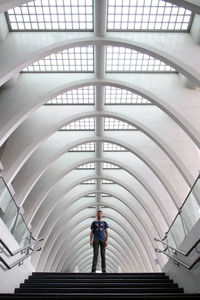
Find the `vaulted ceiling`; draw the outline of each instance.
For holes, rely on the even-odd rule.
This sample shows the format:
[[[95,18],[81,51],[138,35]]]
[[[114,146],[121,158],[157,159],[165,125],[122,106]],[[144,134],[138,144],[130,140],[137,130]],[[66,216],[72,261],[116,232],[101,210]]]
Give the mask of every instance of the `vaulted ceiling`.
[[[1,174],[10,188],[27,224],[35,237],[44,236],[43,250],[31,259],[37,270],[72,272],[76,269],[82,272],[89,272],[91,268],[92,250],[89,244],[90,225],[99,209],[103,209],[103,216],[109,225],[109,245],[107,249],[107,263],[109,272],[129,272],[160,271],[167,259],[156,253],[154,237],[163,238],[196,178],[200,168],[199,146],[200,142],[200,17],[200,4],[193,0],[177,1],[146,0],[142,1],[98,0],[93,1],[45,0],[28,1],[18,0],[0,0],[1,41],[0,48],[0,160]]]

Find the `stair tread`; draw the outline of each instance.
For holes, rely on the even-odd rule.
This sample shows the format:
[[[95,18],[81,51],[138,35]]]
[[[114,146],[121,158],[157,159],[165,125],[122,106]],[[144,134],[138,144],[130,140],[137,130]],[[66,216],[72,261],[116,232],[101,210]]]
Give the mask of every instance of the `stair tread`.
[[[126,286],[124,285],[131,286],[142,286],[146,287],[151,286],[165,286],[170,287],[177,286],[177,284],[171,283],[132,283],[123,282],[119,283],[109,282],[111,283],[103,282],[98,282],[92,283],[94,282],[80,283],[75,282],[71,283],[54,283],[56,284],[48,283],[43,283],[40,282],[36,283],[29,283],[21,284],[21,287],[41,286],[45,287],[46,286],[60,286],[100,286]]]
[[[103,295],[103,299],[107,300],[112,299],[150,299],[182,299],[186,299],[188,300],[193,298],[196,299],[200,299],[200,294],[183,294],[175,293],[165,294],[161,293],[153,294],[155,293],[149,294],[139,294],[125,293],[127,294],[121,293],[102,293],[85,293],[84,295],[80,293],[66,294],[56,294],[52,295],[51,293],[40,294],[30,293],[25,294],[21,293],[17,294],[10,294],[6,293],[8,294],[0,294],[0,299],[45,299],[68,300],[72,299],[76,300],[83,299],[102,299]]]
[[[45,291],[57,293],[61,292],[66,292],[70,293],[71,292],[75,293],[75,290],[81,292],[93,292],[93,291],[102,293],[107,291],[108,292],[113,292],[113,290],[116,292],[124,291],[125,292],[129,292],[127,291],[134,292],[146,292],[144,293],[152,292],[150,293],[157,292],[164,292],[168,293],[175,292],[182,292],[182,289],[176,288],[171,288],[173,287],[168,288],[164,287],[156,288],[134,288],[130,287],[126,288],[122,287],[117,287],[113,289],[113,287],[100,287],[102,288],[92,287],[84,288],[84,287],[73,289],[75,288],[54,288],[50,287],[52,288],[31,288],[23,289],[25,288],[17,289],[15,291],[16,293],[20,292],[24,292],[26,293],[27,291],[31,292],[35,292],[39,291],[40,293],[44,293]]]
[[[41,283],[45,284],[47,283],[52,284],[63,283],[61,284],[70,283],[75,283],[73,282],[80,283],[86,283],[84,284],[91,283],[98,283],[99,281],[99,279],[95,279],[91,278],[92,279],[75,279],[77,280],[71,279],[33,279],[25,280],[25,283],[36,284]],[[119,283],[125,283],[123,282],[136,284],[140,283],[141,284],[146,284],[146,283],[150,284],[154,284],[173,283],[173,281],[168,279],[164,279],[159,281],[154,279],[142,279],[144,280],[138,279],[117,279],[101,278],[101,283],[111,283],[115,284]]]

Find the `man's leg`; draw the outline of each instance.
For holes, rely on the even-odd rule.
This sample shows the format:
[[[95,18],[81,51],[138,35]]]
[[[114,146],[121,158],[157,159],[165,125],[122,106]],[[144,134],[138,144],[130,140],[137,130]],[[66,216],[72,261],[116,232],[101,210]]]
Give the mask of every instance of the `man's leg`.
[[[92,268],[92,272],[96,272],[97,261],[98,257],[99,242],[100,241],[97,240],[93,241],[93,261]]]
[[[106,271],[106,266],[105,251],[106,253],[105,248],[106,248],[105,245],[105,241],[101,240],[100,242],[101,250],[101,262],[102,272],[105,273]]]

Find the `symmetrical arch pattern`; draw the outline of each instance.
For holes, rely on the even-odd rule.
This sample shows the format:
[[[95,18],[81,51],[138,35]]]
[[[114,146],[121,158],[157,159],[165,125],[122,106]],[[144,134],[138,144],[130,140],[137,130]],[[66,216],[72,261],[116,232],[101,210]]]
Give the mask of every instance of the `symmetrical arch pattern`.
[[[89,244],[90,223],[94,220],[97,210],[102,208],[105,220],[109,223],[109,245],[107,249],[107,271],[112,272],[152,272],[160,271],[167,259],[154,252],[154,236],[163,237],[195,180],[200,168],[200,123],[199,119],[200,101],[200,36],[200,5],[191,0],[161,0],[191,10],[194,14],[190,32],[107,32],[106,27],[106,16],[107,0],[94,0],[94,32],[9,32],[4,14],[8,9],[30,2],[26,0],[0,0],[1,19],[0,40],[0,161],[1,174],[12,191],[17,203],[20,207],[26,221],[34,236],[45,236],[43,251],[31,259],[38,271],[89,272],[91,267],[92,249]],[[94,72],[56,73],[46,72],[39,73],[23,72],[24,68],[36,61],[59,51],[88,45],[94,46]],[[124,47],[147,54],[175,69],[172,73],[118,72],[112,73],[106,72],[106,46]],[[54,105],[45,105],[49,100],[68,91],[88,86],[94,86],[94,104]],[[151,105],[123,104],[105,105],[105,90],[108,86],[126,90],[150,101]],[[96,129],[79,131],[64,131],[59,129],[76,121],[93,116]],[[133,125],[137,130],[104,130],[104,118],[110,118]],[[72,151],[73,147],[94,142],[95,151]],[[103,147],[105,142],[125,148],[125,151],[105,151]],[[103,169],[103,163],[111,163],[119,168]],[[78,168],[86,163],[94,163],[95,168]],[[94,180],[95,184],[82,184],[89,180]]]

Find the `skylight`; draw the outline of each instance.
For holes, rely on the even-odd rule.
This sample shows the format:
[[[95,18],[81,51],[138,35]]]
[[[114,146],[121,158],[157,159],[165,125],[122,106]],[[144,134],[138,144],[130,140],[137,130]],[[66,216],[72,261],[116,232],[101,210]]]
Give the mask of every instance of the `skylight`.
[[[131,92],[125,89],[118,88],[109,86],[106,86],[105,89],[105,104],[152,104],[151,102],[137,94]]]
[[[104,118],[104,130],[108,131],[119,130],[137,130],[137,128],[125,122],[123,122],[119,120],[112,118]]]
[[[103,169],[119,169],[121,168],[116,165],[109,163],[103,163]]]
[[[94,118],[84,118],[71,123],[67,125],[62,127],[61,130],[62,131],[94,131],[95,129],[95,127]]]
[[[111,197],[111,195],[104,193],[102,193],[102,197]]]
[[[23,68],[23,72],[93,72],[94,70],[93,50],[93,46],[82,46],[84,47],[79,47],[71,48],[52,54],[49,56],[45,57],[45,58],[35,62],[24,69]]]
[[[185,9],[172,4],[165,1],[159,0],[108,0],[108,17],[107,26],[108,30],[123,31],[129,30],[132,31],[189,31],[190,27],[190,20],[192,15],[191,11]]]
[[[78,146],[74,147],[70,149],[70,152],[94,152],[95,150],[95,144],[94,142],[90,142],[88,143],[82,144]]]
[[[29,31],[33,30],[40,31],[48,31],[77,30],[81,31],[85,30],[89,31],[93,30],[93,0],[35,0],[18,7],[8,10],[8,18],[10,26],[10,31],[18,30]]]
[[[116,183],[110,180],[103,179],[102,182],[102,184],[114,184]]]
[[[95,163],[87,163],[85,164],[84,164],[76,168],[77,170],[80,169],[95,169]]]
[[[89,180],[87,180],[81,183],[82,184],[95,184],[96,181],[93,179]]]
[[[107,46],[106,49],[106,71],[109,72],[175,72],[175,70],[169,66],[157,59],[146,54],[128,48],[122,47]]]
[[[94,86],[86,86],[77,89],[73,89],[66,92],[50,100],[45,104],[50,105],[54,105],[58,104],[58,105],[77,104],[94,104],[94,98],[95,98],[94,94],[94,90],[95,90]]]
[[[104,142],[103,145],[103,151],[106,152],[123,152],[128,150],[126,149],[125,148],[118,145],[112,143]]]

